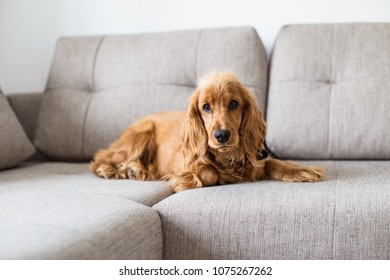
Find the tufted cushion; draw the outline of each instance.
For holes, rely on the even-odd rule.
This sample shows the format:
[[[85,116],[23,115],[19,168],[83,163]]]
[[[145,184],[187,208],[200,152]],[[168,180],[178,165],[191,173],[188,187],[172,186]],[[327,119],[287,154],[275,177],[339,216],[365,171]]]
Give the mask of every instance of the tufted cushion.
[[[119,136],[120,132],[133,122],[144,115],[160,111],[179,110],[186,110],[188,98],[195,89],[197,80],[202,75],[213,70],[234,70],[243,83],[249,87],[258,98],[259,103],[264,111],[267,76],[267,60],[264,48],[255,30],[251,28],[236,28],[214,29],[148,34],[141,34],[118,36],[61,38],[58,43],[38,121],[35,143],[38,148],[52,158],[67,160],[87,160],[100,148],[107,146]]]
[[[27,136],[9,104],[6,98],[2,92],[0,87],[0,170],[13,167],[19,164],[25,160],[34,153],[35,149],[29,140]]]
[[[278,156],[286,158],[307,159],[390,159],[390,24],[366,24],[301,25],[284,27],[279,34],[273,51],[270,75],[267,111],[268,134],[266,139],[268,147]]]
[[[314,183],[286,182],[267,180],[251,183],[233,184],[186,191],[170,196],[153,206],[159,213],[163,227],[164,259],[179,260],[201,259],[212,260],[239,259],[250,260],[337,259],[363,259],[390,260],[390,194],[389,190],[390,172],[390,161],[317,161],[315,162],[301,162],[307,165],[322,165],[327,172],[327,180]]]

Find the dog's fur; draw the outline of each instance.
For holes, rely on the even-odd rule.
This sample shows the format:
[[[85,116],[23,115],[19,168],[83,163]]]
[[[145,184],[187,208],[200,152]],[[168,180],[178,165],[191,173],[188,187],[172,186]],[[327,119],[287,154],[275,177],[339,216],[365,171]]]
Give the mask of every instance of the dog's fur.
[[[266,124],[253,96],[248,89],[241,84],[233,73],[227,72],[214,72],[201,80],[198,87],[190,100],[188,112],[169,112],[150,115],[133,124],[124,131],[118,140],[113,143],[108,149],[102,149],[97,152],[90,166],[92,171],[97,175],[104,178],[146,180],[162,179],[167,180],[169,185],[175,192],[219,184],[250,182],[263,179],[272,179],[285,181],[306,182],[314,182],[323,179],[324,170],[320,167],[306,167],[292,162],[279,160],[269,157],[263,160],[257,158],[258,152],[264,148],[264,140],[266,132]],[[229,130],[231,134],[229,140],[224,143],[218,142],[214,134],[218,130]]]

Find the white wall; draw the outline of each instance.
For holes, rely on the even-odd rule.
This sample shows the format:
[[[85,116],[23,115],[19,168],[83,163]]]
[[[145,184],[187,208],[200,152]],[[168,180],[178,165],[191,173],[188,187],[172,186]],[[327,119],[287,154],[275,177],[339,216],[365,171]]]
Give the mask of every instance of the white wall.
[[[330,0],[324,1],[306,0],[169,0],[0,0],[0,83],[6,93],[15,92],[42,91],[45,85],[57,38],[61,36],[76,35],[117,34],[193,29],[212,27],[252,25],[256,28],[268,51],[272,48],[275,37],[280,27],[286,24],[303,23],[342,22],[390,22],[390,0]]]

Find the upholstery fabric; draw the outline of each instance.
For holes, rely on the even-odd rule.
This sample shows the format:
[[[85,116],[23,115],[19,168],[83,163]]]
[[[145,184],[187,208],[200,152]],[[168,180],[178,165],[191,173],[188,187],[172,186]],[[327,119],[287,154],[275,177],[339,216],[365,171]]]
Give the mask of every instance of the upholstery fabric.
[[[42,93],[17,93],[13,94],[9,94],[6,96],[11,107],[20,123],[27,135],[32,144],[34,143],[36,127],[40,108],[43,95]],[[37,150],[36,150],[34,154],[27,159],[29,161],[46,161],[49,159]]]
[[[27,135],[30,141],[33,142],[34,140],[35,133],[38,116],[43,95],[42,93],[18,93],[16,94],[8,94],[7,97],[9,103],[16,116]]]
[[[35,149],[31,142],[30,142],[7,100],[0,88],[0,170],[13,167],[19,164],[25,160],[34,153]]]
[[[74,192],[43,192],[37,189],[36,192],[18,191],[9,192],[1,195],[0,200],[2,207],[0,214],[0,222],[2,226],[0,233],[0,259],[162,259],[162,235],[160,219],[155,210],[122,197],[90,193],[79,194]]]
[[[268,100],[266,117],[268,128],[266,142],[269,148],[279,157],[301,159],[390,159],[390,76],[390,24],[371,23],[355,24],[300,25],[284,27],[279,33],[274,47],[270,72]]]
[[[99,178],[90,172],[86,163],[44,162],[46,163],[31,163],[25,164],[17,169],[0,172],[0,193],[9,192],[28,193],[33,196],[36,193],[54,193],[59,196],[71,193],[75,196],[81,196],[91,194],[105,196],[115,196],[120,198],[134,201],[147,206],[151,206],[172,194],[171,189],[167,186],[166,182],[160,181],[147,182],[143,181],[106,179]]]
[[[17,169],[8,170],[0,172],[0,203],[1,207],[0,216],[0,259],[162,259],[162,234],[160,218],[157,212],[149,207],[172,194],[171,190],[166,186],[165,182],[138,182],[127,180],[107,180],[98,178],[89,172],[87,164],[75,163],[63,163],[50,162],[37,164],[28,163]]]
[[[106,147],[117,138],[127,126],[144,115],[160,111],[187,110],[188,99],[195,89],[198,78],[213,70],[230,70],[236,72],[241,81],[257,96],[259,104],[264,112],[267,77],[267,59],[265,51],[256,31],[248,26],[237,28],[211,29],[150,34],[143,34],[61,38],[58,42],[38,121],[35,143],[39,150],[54,159],[69,160],[88,160],[99,148]]]
[[[261,181],[254,183],[213,187],[183,192],[169,197],[153,206],[159,213],[162,221],[164,246],[164,258],[169,259],[390,259],[390,161],[322,161],[320,162],[301,162],[308,165],[321,165],[325,168],[327,176],[324,182],[312,183],[291,183],[276,181]]]

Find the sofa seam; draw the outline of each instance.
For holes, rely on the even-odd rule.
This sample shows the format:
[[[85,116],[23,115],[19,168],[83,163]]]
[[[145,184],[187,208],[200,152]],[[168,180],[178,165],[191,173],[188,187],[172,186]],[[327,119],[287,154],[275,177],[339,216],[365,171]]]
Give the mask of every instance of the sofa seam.
[[[328,156],[330,159],[332,154],[331,147],[331,128],[332,110],[332,106],[333,86],[333,81],[337,80],[334,78],[335,72],[335,26],[333,26],[332,43],[332,62],[331,66],[330,83],[329,103],[328,116],[328,125],[327,150]]]
[[[333,213],[333,220],[332,227],[333,225],[332,234],[332,260],[336,259],[335,258],[335,246],[336,232],[335,228],[336,222],[336,204],[335,199],[337,198],[334,198]]]
[[[337,194],[337,186],[335,187],[334,196],[333,214],[333,227],[332,250],[332,260],[336,259],[335,258],[336,234],[336,227],[335,229],[336,223],[336,208],[337,202],[336,204]],[[336,163],[337,162],[333,161],[334,168],[336,175],[336,182],[337,180],[337,172]]]
[[[84,145],[85,139],[85,134],[86,128],[85,130],[87,118],[89,114],[89,111],[92,100],[94,96],[95,90],[95,78],[96,62],[99,51],[105,36],[102,36],[99,41],[95,51],[92,69],[91,85],[89,93],[89,97],[87,103],[84,116],[82,128],[81,145],[81,153],[84,157],[85,155],[85,143]]]
[[[161,235],[162,244],[161,245],[162,252],[161,253],[161,260],[164,260],[165,252],[165,239],[164,235],[163,220],[162,215],[155,207],[156,204],[155,203],[152,207],[151,205],[151,209],[155,210],[159,218],[160,223]]]
[[[95,92],[96,87],[95,83],[96,81],[95,77],[96,71],[96,66],[98,54],[100,50],[100,48],[104,39],[105,39],[105,36],[102,36],[99,41],[95,51],[93,65],[92,71],[91,86],[91,92]]]

